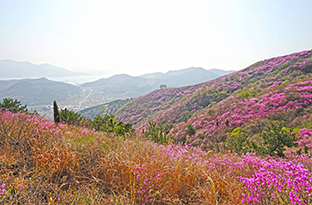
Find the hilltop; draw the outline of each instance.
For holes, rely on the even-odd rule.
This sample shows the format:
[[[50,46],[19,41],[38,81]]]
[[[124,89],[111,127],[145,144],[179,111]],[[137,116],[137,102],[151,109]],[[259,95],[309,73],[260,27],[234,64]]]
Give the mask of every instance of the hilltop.
[[[90,98],[95,98],[98,96],[105,95],[114,98],[112,101],[116,99],[124,99],[123,103],[118,102],[118,107],[114,107],[116,108],[113,113],[109,112],[109,114],[114,114],[123,104],[127,102],[125,99],[141,96],[149,93],[155,90],[159,89],[160,85],[166,85],[166,87],[176,87],[190,85],[208,81],[215,78],[234,72],[232,71],[226,71],[218,69],[214,69],[206,70],[202,68],[190,67],[192,68],[188,68],[179,70],[169,71],[166,73],[150,73],[136,77],[124,74],[117,75],[107,78],[100,79],[96,81],[82,84],[81,87],[95,90],[98,92],[94,92]],[[93,118],[98,114],[104,114],[111,108],[107,107],[108,103],[99,103],[99,105],[79,111],[83,114],[88,117]]]

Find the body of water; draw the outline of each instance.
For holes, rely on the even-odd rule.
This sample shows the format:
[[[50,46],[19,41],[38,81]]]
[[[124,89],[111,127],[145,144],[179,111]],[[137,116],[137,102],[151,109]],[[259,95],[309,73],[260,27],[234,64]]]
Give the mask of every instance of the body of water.
[[[103,78],[107,78],[113,75],[78,75],[76,76],[71,76],[53,77],[45,77],[48,79],[54,81],[64,82],[77,85],[80,84],[82,84],[88,82],[92,82]],[[0,76],[0,80],[13,80],[30,79],[37,79],[41,77],[21,78],[1,78]]]
[[[46,78],[53,81],[57,81],[64,82],[74,84],[82,84],[88,82],[92,82],[103,78],[107,78],[111,76],[112,75],[81,75],[77,76],[73,76],[55,77],[48,77]]]

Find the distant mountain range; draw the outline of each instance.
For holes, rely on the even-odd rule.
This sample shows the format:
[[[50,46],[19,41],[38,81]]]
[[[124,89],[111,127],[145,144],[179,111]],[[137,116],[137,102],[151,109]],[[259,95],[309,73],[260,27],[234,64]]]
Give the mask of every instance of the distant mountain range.
[[[81,87],[87,87],[94,88],[98,89],[104,93],[109,94],[121,94],[128,97],[137,97],[148,93],[154,90],[159,89],[160,85],[164,84],[168,87],[178,87],[196,84],[208,81],[233,72],[235,71],[226,71],[217,69],[207,70],[200,68],[191,67],[191,68],[184,69],[172,71],[168,71],[167,73],[151,73],[135,77],[125,74],[115,75],[111,77],[107,78],[100,79],[96,81],[82,84]]]
[[[235,71],[226,71],[218,69],[213,69],[207,70],[203,68],[199,67],[190,67],[192,68],[183,69],[179,70],[169,71],[166,73],[159,73],[161,72],[146,74],[138,77],[152,79],[158,79],[158,84],[165,84],[169,87],[178,87],[196,84],[199,83],[205,82],[209,80],[214,79],[227,74],[234,72]]]
[[[36,65],[29,62],[21,62],[10,60],[0,60],[0,77],[3,78],[27,78],[48,77],[52,77],[71,76],[80,75],[80,73],[70,71],[64,68],[62,68],[48,64],[46,64]]]
[[[141,96],[149,93],[155,90],[159,89],[160,85],[164,84],[168,87],[178,87],[196,84],[208,81],[232,72],[216,69],[208,70],[193,67],[185,69],[170,71],[166,73],[151,73],[135,77],[124,74],[120,74],[107,78],[103,78],[93,82],[86,83],[76,86],[66,83],[49,80],[47,78],[51,77],[66,76],[72,76],[79,75],[79,73],[74,72],[48,64],[37,65],[27,62],[18,62],[10,60],[1,60],[0,63],[0,100],[4,98],[12,98],[20,100],[22,103],[32,107],[40,111],[43,106],[49,106],[55,100],[61,103],[62,106],[77,110],[103,104],[119,99],[126,99]],[[119,105],[123,103],[118,102],[108,106]],[[23,78],[20,80],[1,80],[2,79],[14,79]],[[99,106],[101,107],[107,109],[105,106]],[[39,79],[32,79],[39,77]]]

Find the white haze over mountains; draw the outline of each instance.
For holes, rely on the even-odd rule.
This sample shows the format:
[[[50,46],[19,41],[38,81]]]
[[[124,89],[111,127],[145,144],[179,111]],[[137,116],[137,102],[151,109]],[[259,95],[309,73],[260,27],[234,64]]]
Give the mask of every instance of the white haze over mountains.
[[[58,81],[70,83],[75,84],[80,84],[97,80],[102,78],[106,78],[118,73],[116,71],[110,70],[105,70],[100,72],[96,70],[94,71],[85,68],[81,68],[74,70],[76,71],[71,71],[67,69],[48,64],[42,64],[38,65],[28,62],[21,62],[10,60],[0,60],[0,80],[10,80],[14,79],[18,80],[28,78],[33,79],[40,78],[44,77],[54,81]]]
[[[10,60],[0,60],[0,80],[7,80],[16,79],[16,80],[28,78],[33,79],[40,78],[44,77],[50,80],[64,82],[72,84],[79,84],[96,81],[100,79],[107,78],[111,77],[115,75],[120,74],[113,70],[101,70],[103,71],[96,70],[92,70],[82,67],[72,71],[52,65],[48,64],[44,64],[38,65],[28,62],[21,62]],[[177,76],[177,77],[187,71],[186,67],[179,70],[172,70],[165,73],[158,72],[156,73],[147,73],[136,77],[149,78],[156,78],[160,79],[164,78],[168,78],[168,76]],[[227,74],[233,71],[225,71],[217,69],[211,69],[212,74],[213,76],[215,71],[218,76]],[[201,68],[200,68],[202,70],[206,70]]]

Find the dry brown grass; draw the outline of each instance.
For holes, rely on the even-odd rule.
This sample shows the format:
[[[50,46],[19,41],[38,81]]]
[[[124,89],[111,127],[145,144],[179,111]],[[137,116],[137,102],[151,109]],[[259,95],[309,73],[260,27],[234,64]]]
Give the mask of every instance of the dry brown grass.
[[[49,125],[41,127],[41,132],[34,135],[34,127],[38,127],[35,121],[28,121],[25,116],[18,116],[6,120],[2,118],[0,126],[0,184],[5,183],[6,191],[0,197],[0,204],[143,204],[240,204],[242,199],[242,184],[238,177],[242,175],[241,169],[235,168],[229,169],[226,164],[221,163],[216,167],[207,167],[207,161],[213,157],[213,153],[206,153],[196,149],[189,149],[179,158],[177,153],[181,152],[182,148],[173,146],[170,148],[163,146],[127,135],[122,138],[116,138],[102,134],[91,134],[81,128],[64,125]],[[251,166],[243,175],[248,176],[254,171]],[[235,162],[237,156],[229,154]],[[22,188],[18,188],[18,184],[22,184]],[[51,130],[55,131],[44,131],[44,129]]]

